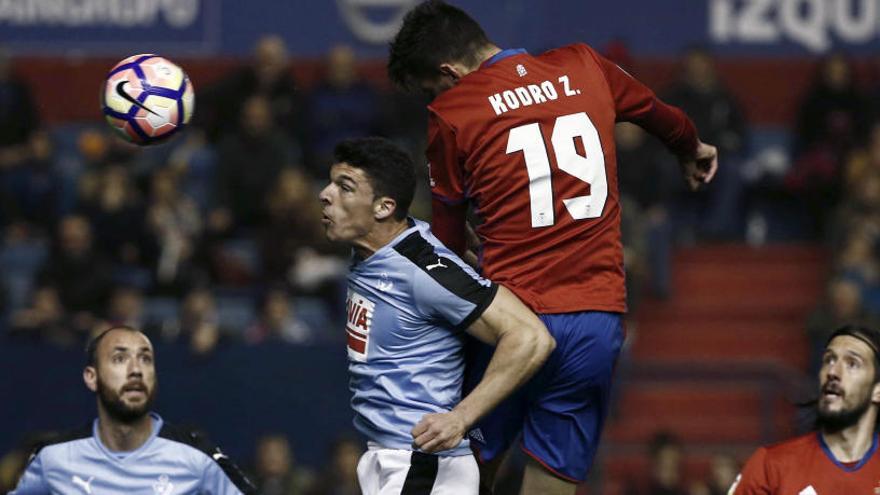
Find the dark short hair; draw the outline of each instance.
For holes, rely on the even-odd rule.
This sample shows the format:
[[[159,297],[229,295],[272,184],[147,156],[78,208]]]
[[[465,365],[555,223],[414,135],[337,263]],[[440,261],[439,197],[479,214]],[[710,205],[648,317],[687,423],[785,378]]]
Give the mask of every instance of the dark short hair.
[[[464,11],[440,0],[429,0],[412,9],[405,17],[401,28],[390,45],[388,68],[389,77],[394,84],[405,90],[414,91],[419,88],[418,81],[438,76],[440,64],[457,61],[472,65],[476,63],[479,48],[491,43],[480,25]]]
[[[853,324],[849,324],[839,328],[832,332],[825,344],[826,349],[832,340],[840,336],[849,336],[857,339],[863,342],[872,350],[874,367],[874,379],[875,383],[880,381],[880,331],[869,327]]]
[[[413,162],[409,154],[400,147],[387,139],[375,137],[346,139],[335,146],[334,155],[336,163],[344,163],[364,171],[377,197],[389,197],[397,202],[393,218],[403,220],[407,215],[414,196],[416,180]]]
[[[112,331],[117,330],[121,330],[140,333],[140,331],[132,327],[124,325],[116,325],[108,328],[92,338],[88,341],[85,352],[86,356],[86,366],[95,366],[97,363],[97,349],[104,337]]]

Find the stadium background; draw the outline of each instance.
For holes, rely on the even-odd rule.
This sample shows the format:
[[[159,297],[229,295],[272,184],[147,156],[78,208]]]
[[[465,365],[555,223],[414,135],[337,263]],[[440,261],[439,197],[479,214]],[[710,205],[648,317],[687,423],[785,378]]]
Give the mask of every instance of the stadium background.
[[[148,329],[156,342],[161,390],[156,409],[172,422],[198,424],[254,472],[270,472],[277,448],[256,456],[257,439],[274,434],[286,439],[294,452],[295,478],[305,480],[307,468],[342,492],[350,470],[342,454],[331,460],[339,440],[352,437],[341,327],[344,254],[323,244],[309,215],[313,191],[325,177],[327,147],[342,136],[380,132],[420,153],[425,126],[420,100],[393,93],[384,74],[385,43],[411,1],[0,0],[0,41],[11,70],[0,78],[0,404],[0,490],[23,460],[24,448],[41,432],[78,425],[94,416],[94,400],[80,384],[84,335],[108,321],[130,322]],[[817,341],[839,321],[874,322],[879,306],[876,255],[877,213],[880,209],[880,132],[874,131],[880,92],[880,2],[873,0],[688,0],[607,2],[459,1],[500,45],[539,51],[570,42],[589,42],[660,93],[687,107],[727,109],[703,114],[703,140],[723,145],[720,184],[697,196],[685,193],[675,179],[674,163],[636,133],[625,131],[621,164],[627,249],[632,311],[628,324],[631,341],[619,366],[617,396],[589,493],[659,493],[654,485],[681,485],[681,493],[720,493],[720,483],[755,446],[783,438],[809,422],[790,404],[809,397]],[[160,53],[184,67],[197,89],[195,125],[169,144],[142,151],[122,145],[101,123],[96,95],[102,79],[117,60],[134,53]],[[720,83],[701,97],[687,91],[688,49],[705,47]],[[281,43],[290,57],[279,73],[292,77],[262,101],[241,81],[277,59]],[[99,270],[82,272],[89,283],[64,280],[64,263],[51,263],[80,240]],[[842,59],[851,68],[853,84],[834,89],[821,84],[823,69]],[[243,128],[258,128],[266,154],[255,158],[238,136]],[[247,187],[262,194],[233,199],[240,171],[260,176]],[[424,186],[416,214],[426,216]],[[267,57],[254,55],[261,40]],[[242,109],[251,120],[237,123]]]

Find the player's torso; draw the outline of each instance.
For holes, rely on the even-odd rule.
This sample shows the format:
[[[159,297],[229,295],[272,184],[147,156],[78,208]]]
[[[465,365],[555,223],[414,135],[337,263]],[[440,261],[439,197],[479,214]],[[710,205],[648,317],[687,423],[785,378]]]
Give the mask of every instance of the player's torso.
[[[190,463],[173,454],[173,449],[162,448],[166,441],[154,438],[149,447],[120,460],[111,458],[97,446],[93,437],[50,447],[52,451],[43,454],[43,470],[45,478],[53,493],[65,495],[116,495],[120,494],[143,495],[198,494],[202,473],[194,471]]]
[[[431,106],[455,130],[458,148],[464,159],[464,181],[468,196],[472,199],[483,224],[477,229],[483,241],[482,264],[486,277],[511,287],[538,312],[564,312],[589,309],[616,311],[625,310],[614,139],[615,107],[604,74],[585,52],[568,47],[534,57],[525,54],[510,56],[469,75]]]
[[[348,280],[346,321],[352,406],[357,414],[355,425],[373,441],[390,448],[409,448],[412,441],[409,431],[425,414],[448,411],[460,400],[463,375],[463,344],[461,332],[444,327],[441,322],[431,321],[420,312],[414,297],[413,272],[418,268],[407,259],[392,250],[383,248],[368,259],[353,265]]]
[[[815,436],[797,444],[791,444],[783,455],[775,455],[768,474],[778,488],[775,494],[782,495],[836,495],[840,494],[865,495],[875,495],[875,489],[880,489],[880,460],[877,455],[875,446],[861,463],[854,465],[843,465],[834,460],[832,454],[815,441]]]

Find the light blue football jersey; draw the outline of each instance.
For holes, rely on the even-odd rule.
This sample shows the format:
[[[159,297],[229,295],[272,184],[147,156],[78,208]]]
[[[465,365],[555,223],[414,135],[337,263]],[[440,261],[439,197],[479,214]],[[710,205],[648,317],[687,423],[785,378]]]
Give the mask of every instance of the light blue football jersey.
[[[411,430],[426,414],[448,412],[460,401],[464,369],[463,332],[492,303],[498,287],[479,275],[431,234],[428,223],[410,219],[410,228],[366,259],[354,258],[348,279],[347,320],[346,325],[352,405],[355,412],[354,426],[369,439],[384,448],[412,449]],[[438,455],[470,455],[466,438],[458,447]]]
[[[153,433],[141,447],[131,452],[121,453],[108,450],[99,439],[96,419],[92,426],[70,433],[55,441],[40,447],[35,451],[17,487],[10,495],[44,495],[48,494],[71,495],[183,495],[216,495],[256,493],[256,489],[231,460],[217,448],[209,445],[200,434],[165,424],[160,416],[150,412],[153,422]]]

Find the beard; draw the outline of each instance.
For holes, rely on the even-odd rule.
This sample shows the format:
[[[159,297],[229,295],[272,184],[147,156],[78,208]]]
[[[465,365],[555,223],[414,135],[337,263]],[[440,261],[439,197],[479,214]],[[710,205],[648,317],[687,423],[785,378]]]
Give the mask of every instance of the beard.
[[[128,405],[122,398],[122,390],[116,391],[105,385],[99,377],[97,380],[97,394],[100,401],[106,411],[113,419],[126,424],[132,423],[144,417],[150,410],[154,401],[158,384],[154,384],[153,388],[148,390],[146,394],[146,399],[142,404],[136,405]]]
[[[836,433],[855,425],[869,409],[872,403],[870,395],[866,394],[865,398],[852,407],[833,412],[823,410],[820,399],[817,409],[817,423],[819,427],[828,433]]]

